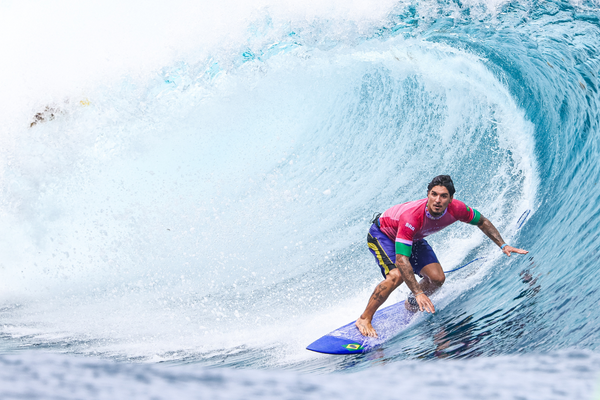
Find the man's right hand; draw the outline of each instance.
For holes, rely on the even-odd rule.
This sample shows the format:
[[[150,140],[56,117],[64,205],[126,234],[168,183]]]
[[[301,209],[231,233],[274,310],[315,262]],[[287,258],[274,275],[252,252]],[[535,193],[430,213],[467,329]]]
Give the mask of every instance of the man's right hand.
[[[435,309],[433,304],[426,294],[425,296],[423,292],[416,294],[415,298],[419,306],[420,311],[426,311],[430,313],[435,313]]]

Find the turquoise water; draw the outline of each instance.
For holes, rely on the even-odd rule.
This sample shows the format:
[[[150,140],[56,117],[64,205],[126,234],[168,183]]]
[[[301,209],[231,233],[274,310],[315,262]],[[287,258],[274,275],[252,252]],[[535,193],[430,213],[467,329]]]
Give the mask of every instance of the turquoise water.
[[[537,393],[521,384],[499,392],[501,398],[577,398],[591,396],[596,384],[600,292],[595,277],[600,246],[598,196],[600,31],[598,4],[591,2],[384,2],[369,5],[326,3],[315,5],[252,3],[201,6],[181,1],[170,6],[153,2],[141,13],[130,5],[116,16],[104,4],[85,7],[66,2],[51,6],[3,5],[3,33],[14,33],[14,40],[2,39],[2,50],[10,56],[1,82],[0,219],[0,348],[6,359],[43,370],[63,359],[66,377],[81,357],[100,366],[110,364],[122,381],[109,381],[118,390],[129,385],[127,367],[149,377],[172,371],[203,374],[206,367],[241,368],[261,379],[262,369],[278,372],[282,382],[311,373],[311,382],[324,389],[302,395],[325,398],[332,372],[354,373],[366,379],[386,363],[384,377],[400,371],[472,371],[473,379],[461,378],[461,388],[476,389],[483,378],[473,372],[488,367],[498,377],[518,371],[538,386],[564,380],[566,388]],[[457,197],[492,220],[509,244],[529,250],[528,256],[507,258],[475,228],[458,224],[430,238],[446,271],[478,258],[486,258],[449,276],[445,286],[433,299],[439,312],[418,317],[409,330],[370,354],[334,358],[305,351],[306,344],[359,316],[380,275],[364,241],[372,214],[398,203],[424,197],[430,178],[443,172],[453,176]],[[428,397],[440,394],[430,386],[410,389]],[[525,210],[533,210],[520,230],[516,223]],[[402,287],[389,301],[401,301],[408,291]],[[448,383],[457,399],[469,394]],[[491,380],[485,386],[500,389],[502,380]],[[227,368],[225,382],[237,382]],[[20,374],[2,376],[8,382]]]

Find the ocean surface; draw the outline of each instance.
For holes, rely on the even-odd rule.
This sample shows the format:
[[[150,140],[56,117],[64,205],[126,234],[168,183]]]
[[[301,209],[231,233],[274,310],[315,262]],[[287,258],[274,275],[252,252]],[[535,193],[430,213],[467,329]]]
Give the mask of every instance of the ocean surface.
[[[357,398],[600,399],[600,135],[600,3],[593,1],[339,1],[169,1],[84,3],[73,1],[2,1],[0,9],[0,399],[173,399],[294,399]],[[333,357],[304,350],[309,343],[358,317],[381,276],[364,240],[373,214],[398,203],[426,197],[426,184],[438,173],[453,176],[458,198],[490,218],[510,245],[529,250],[529,255],[506,257],[476,227],[457,223],[429,239],[446,271],[476,261],[448,276],[445,286],[433,298],[437,313],[418,316],[407,330],[372,353]],[[409,291],[403,286],[388,301],[402,301]]]

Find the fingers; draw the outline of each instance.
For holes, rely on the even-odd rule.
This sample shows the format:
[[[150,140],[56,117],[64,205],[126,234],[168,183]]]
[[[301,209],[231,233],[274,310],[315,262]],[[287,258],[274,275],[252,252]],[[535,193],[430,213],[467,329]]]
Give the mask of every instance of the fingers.
[[[430,314],[431,313],[435,313],[435,309],[433,304],[430,300],[428,306],[429,309]]]
[[[511,253],[524,254],[528,254],[528,251],[521,249],[515,248],[511,246],[504,246],[506,247],[502,250],[507,256],[511,257]]]
[[[435,313],[435,309],[433,304],[429,298],[423,293],[419,293],[416,297],[417,302],[419,306],[420,311],[426,311],[430,313]]]

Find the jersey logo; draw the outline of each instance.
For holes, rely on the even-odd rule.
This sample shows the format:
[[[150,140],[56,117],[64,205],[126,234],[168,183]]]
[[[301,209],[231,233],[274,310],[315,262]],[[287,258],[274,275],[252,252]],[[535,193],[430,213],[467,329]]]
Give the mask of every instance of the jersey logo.
[[[415,229],[411,224],[407,222],[405,225],[407,227],[413,231],[415,231]]]

